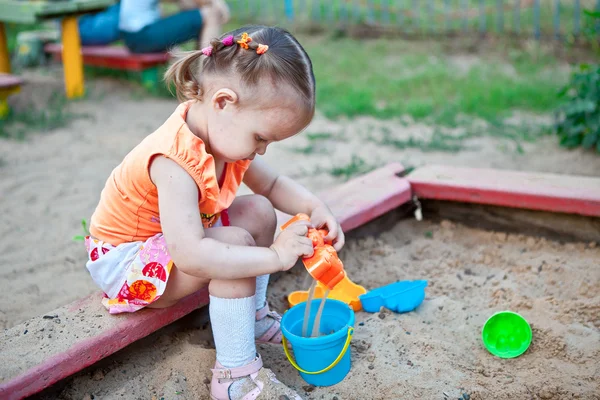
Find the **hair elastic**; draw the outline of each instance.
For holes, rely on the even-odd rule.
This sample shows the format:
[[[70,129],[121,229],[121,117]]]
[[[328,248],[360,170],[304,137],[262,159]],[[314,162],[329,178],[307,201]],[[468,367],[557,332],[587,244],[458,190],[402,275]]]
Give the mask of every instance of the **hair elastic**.
[[[209,46],[204,48],[200,51],[206,56],[209,57],[211,56],[213,51],[213,47],[211,46]]]
[[[269,48],[269,45],[259,44],[256,50],[257,54],[261,55],[267,52]]]
[[[241,39],[236,42],[244,49],[248,49],[249,48],[248,43],[252,42],[252,38],[246,33],[244,32],[242,35]]]
[[[236,41],[243,49],[250,49],[249,45],[252,41],[252,39],[247,33],[243,33],[241,39]],[[252,46],[252,49],[256,49],[257,54],[261,55],[267,52],[270,46],[263,44],[256,44]],[[227,47],[234,45],[236,43],[233,35],[229,35],[220,42]],[[212,46],[209,46],[202,49],[201,51],[204,55],[208,57],[212,56],[214,50]]]
[[[233,35],[229,35],[220,42],[224,45],[228,47],[233,45],[234,43],[234,37]]]

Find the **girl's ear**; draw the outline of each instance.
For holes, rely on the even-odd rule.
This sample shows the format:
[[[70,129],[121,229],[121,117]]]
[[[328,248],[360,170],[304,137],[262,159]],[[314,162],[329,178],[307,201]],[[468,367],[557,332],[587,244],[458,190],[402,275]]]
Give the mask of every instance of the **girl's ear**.
[[[213,107],[217,110],[222,110],[229,106],[237,104],[239,100],[237,93],[232,90],[228,88],[221,88],[214,93],[211,100]]]

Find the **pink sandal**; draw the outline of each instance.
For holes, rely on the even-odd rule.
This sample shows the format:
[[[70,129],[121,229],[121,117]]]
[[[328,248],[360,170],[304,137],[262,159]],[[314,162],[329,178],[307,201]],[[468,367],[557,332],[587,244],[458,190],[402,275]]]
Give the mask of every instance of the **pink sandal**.
[[[273,324],[269,328],[260,338],[256,339],[255,343],[262,344],[272,344],[281,345],[282,341],[281,322],[282,317],[276,312],[270,310],[267,303],[265,306],[256,312],[256,321],[264,320],[262,319],[266,318],[270,318],[273,320]]]
[[[230,400],[229,389],[232,384],[239,378],[249,377],[248,384],[248,391],[241,400],[248,400],[263,399],[268,400],[282,398],[286,398],[290,400],[303,400],[296,392],[277,380],[273,372],[267,368],[263,368],[262,358],[259,354],[256,359],[250,363],[244,366],[230,369],[223,367],[217,360],[214,369],[212,369],[213,375],[211,383],[211,391],[210,395],[212,400]]]

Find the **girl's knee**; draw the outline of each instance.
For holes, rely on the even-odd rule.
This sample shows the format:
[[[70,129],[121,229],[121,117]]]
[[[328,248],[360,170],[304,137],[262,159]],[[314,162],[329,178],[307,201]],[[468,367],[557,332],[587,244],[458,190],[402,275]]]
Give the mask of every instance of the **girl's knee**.
[[[228,228],[227,235],[227,241],[231,244],[243,246],[256,246],[255,240],[251,234],[246,230],[242,228],[233,226]]]
[[[264,226],[275,230],[277,221],[275,210],[271,202],[265,197],[261,195],[254,195],[249,199],[252,205],[248,209],[252,216]]]
[[[241,227],[235,226],[229,226],[225,227],[221,227],[208,229],[205,231],[206,237],[212,238],[221,242],[233,245],[246,246],[255,246],[257,245],[255,240],[251,233],[247,230]]]
[[[256,286],[256,278],[252,277],[253,278],[245,278],[230,280],[224,280],[214,279],[210,281],[209,288],[209,292],[211,296],[223,298],[241,298],[253,296],[255,294]]]

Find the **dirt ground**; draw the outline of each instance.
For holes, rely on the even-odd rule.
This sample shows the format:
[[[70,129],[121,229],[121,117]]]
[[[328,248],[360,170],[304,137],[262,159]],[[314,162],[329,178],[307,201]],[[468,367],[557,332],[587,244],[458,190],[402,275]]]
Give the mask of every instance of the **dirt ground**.
[[[599,294],[597,262],[599,250],[586,245],[571,246],[511,236],[502,241],[489,233],[445,225],[441,227],[405,222],[379,239],[351,242],[343,253],[351,278],[369,288],[401,278],[429,279],[428,298],[417,312],[400,316],[384,313],[385,318],[359,313],[353,347],[354,366],[350,376],[335,388],[311,390],[308,398],[445,398],[457,398],[463,391],[473,398],[563,398],[568,394],[591,400],[600,389],[593,380],[600,372],[591,360],[598,359]],[[25,141],[0,140],[0,327],[6,328],[85,296],[96,290],[85,269],[84,245],[71,239],[81,233],[80,220],[91,215],[108,174],[134,145],[161,124],[176,108],[175,100],[146,98],[123,81],[100,79],[88,83],[89,96],[68,106],[71,111],[87,115],[49,133],[28,135]],[[406,120],[380,121],[369,118],[331,121],[318,115],[307,131],[325,139],[312,140],[305,134],[271,147],[265,158],[271,165],[319,192],[343,180],[343,172],[399,161],[414,166],[433,163],[598,176],[600,157],[590,152],[561,150],[552,136],[523,144],[523,153],[516,151],[513,141],[491,136],[464,140],[466,149],[456,153],[402,149],[377,143],[369,138],[386,133],[400,139],[426,139],[435,133],[432,127]],[[195,329],[155,336],[150,347],[132,347],[110,363],[105,372],[79,377],[64,391],[65,398],[82,398],[87,392],[99,398],[150,398],[155,388],[157,398],[201,398],[206,395],[204,379],[215,354],[210,344],[210,330]],[[534,344],[526,355],[512,362],[495,359],[482,349],[478,338],[479,326],[492,311],[507,308],[522,312],[534,325]],[[16,110],[31,99],[42,104],[50,92],[63,90],[53,74],[28,76],[31,82],[15,102]],[[265,360],[285,382],[301,389],[305,384],[285,361],[279,348],[264,351]],[[276,307],[283,311],[283,294],[302,287],[303,277],[292,273],[273,283],[270,296]],[[425,239],[422,232],[433,229],[434,239]],[[530,120],[539,117],[520,115],[520,119]]]

